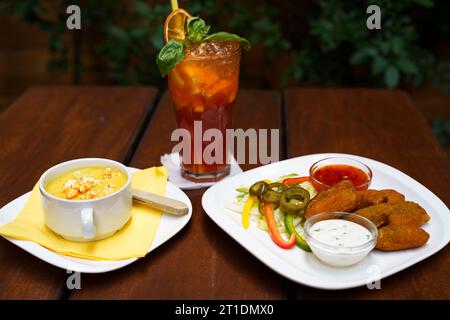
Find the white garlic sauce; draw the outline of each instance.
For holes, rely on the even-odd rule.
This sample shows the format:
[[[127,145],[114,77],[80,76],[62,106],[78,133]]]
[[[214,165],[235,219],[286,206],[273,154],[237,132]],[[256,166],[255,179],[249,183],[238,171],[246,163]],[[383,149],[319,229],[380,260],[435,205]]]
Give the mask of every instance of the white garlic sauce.
[[[341,247],[341,248],[352,247],[362,245],[370,241],[373,237],[370,231],[364,227],[356,223],[350,221],[339,219],[330,219],[328,220],[323,220],[316,223],[310,228],[310,233],[312,237],[321,242],[329,245]]]

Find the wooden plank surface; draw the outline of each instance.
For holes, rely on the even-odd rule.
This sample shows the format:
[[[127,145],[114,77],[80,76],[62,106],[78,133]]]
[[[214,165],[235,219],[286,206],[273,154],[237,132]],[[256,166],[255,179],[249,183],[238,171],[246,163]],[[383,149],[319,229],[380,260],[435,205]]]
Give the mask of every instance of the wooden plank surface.
[[[0,206],[30,190],[44,170],[57,163],[79,157],[105,157],[124,162],[127,157],[142,121],[149,111],[156,92],[152,89],[69,87],[35,87],[28,91],[0,116],[0,185]],[[408,97],[402,91],[370,90],[292,89],[285,92],[285,104],[288,140],[288,157],[321,152],[344,152],[370,157],[396,167],[425,185],[449,205],[450,201],[450,163],[424,119],[414,107]],[[208,218],[200,205],[204,190],[187,191],[194,208],[192,220],[178,235],[151,254],[126,268],[106,274],[82,275],[82,290],[73,291],[71,299],[276,299],[285,298],[287,281],[266,267],[228,236]],[[369,290],[365,287],[335,292],[312,289],[289,282],[288,297],[302,299],[450,299],[449,280],[450,249],[446,248],[432,257],[406,270],[381,281],[382,290]],[[59,299],[65,285],[66,273],[41,261],[0,238],[0,299]],[[277,128],[281,127],[280,96],[277,92],[241,90],[235,108],[235,128]],[[156,111],[131,162],[132,166],[143,168],[159,164],[159,156],[171,150],[170,134],[175,127],[174,113],[167,94]],[[249,169],[255,165],[244,165],[243,169]]]
[[[448,158],[439,145],[429,126],[404,92],[395,90],[292,89],[285,92],[285,104],[287,121],[289,158],[307,154],[330,152],[350,153],[375,159],[395,167],[422,183],[444,201],[449,207],[450,201],[450,164]],[[450,299],[450,248],[447,247],[432,257],[381,281],[382,290],[370,290],[364,287],[342,291],[326,291],[309,288],[300,285],[296,286],[296,298],[303,299]]]
[[[193,204],[193,215],[189,224],[176,236],[154,252],[125,269],[102,275],[83,275],[83,289],[73,292],[71,298],[76,299],[279,299],[283,298],[283,286],[284,280],[261,263],[226,234],[208,218],[201,206],[201,198],[205,190],[186,191]],[[159,164],[160,155],[170,152],[173,143],[170,143],[170,135],[175,126],[175,116],[168,96],[166,95],[156,111],[136,154],[133,159],[131,165],[142,168]],[[280,124],[280,96],[275,92],[241,90],[235,105],[235,128],[278,128]],[[252,166],[245,166],[246,170]]]
[[[144,117],[150,110],[157,90],[149,88],[117,88],[73,87],[32,87],[12,105],[0,115],[0,186],[0,206],[29,191],[46,169],[60,162],[80,157],[104,157],[124,161]],[[0,299],[59,299],[66,282],[66,272],[41,261],[0,237]]]

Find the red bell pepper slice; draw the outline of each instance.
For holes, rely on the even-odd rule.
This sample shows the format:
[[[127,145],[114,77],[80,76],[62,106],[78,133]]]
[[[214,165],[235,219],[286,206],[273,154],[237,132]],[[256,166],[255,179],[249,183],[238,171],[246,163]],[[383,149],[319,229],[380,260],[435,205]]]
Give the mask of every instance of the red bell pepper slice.
[[[276,225],[273,209],[271,204],[266,202],[264,204],[264,209],[265,215],[269,229],[272,239],[276,244],[282,248],[287,249],[292,248],[296,243],[296,238],[294,234],[291,234],[290,239],[287,241],[284,240],[281,235]]]
[[[283,184],[288,186],[289,185],[297,184],[305,182],[310,180],[310,177],[308,176],[305,176],[301,177],[297,177],[284,179],[282,182]]]

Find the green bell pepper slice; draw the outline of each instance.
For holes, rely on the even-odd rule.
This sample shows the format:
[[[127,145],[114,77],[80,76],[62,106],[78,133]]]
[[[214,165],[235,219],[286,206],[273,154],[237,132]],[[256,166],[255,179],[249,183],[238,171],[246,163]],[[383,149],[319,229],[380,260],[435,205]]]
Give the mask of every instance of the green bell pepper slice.
[[[305,240],[303,238],[297,231],[295,228],[294,223],[294,214],[292,213],[285,212],[285,226],[287,231],[289,235],[294,234],[296,239],[296,243],[298,247],[304,250],[304,251],[311,252],[311,250],[309,246]]]

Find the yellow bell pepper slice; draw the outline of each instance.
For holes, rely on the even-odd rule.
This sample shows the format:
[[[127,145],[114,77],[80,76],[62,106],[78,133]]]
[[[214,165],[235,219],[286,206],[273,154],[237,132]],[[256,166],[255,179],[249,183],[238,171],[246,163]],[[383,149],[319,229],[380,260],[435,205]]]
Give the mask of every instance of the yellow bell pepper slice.
[[[251,209],[256,198],[257,197],[251,196],[249,196],[244,205],[243,211],[242,214],[242,224],[245,230],[249,228],[249,213]]]

